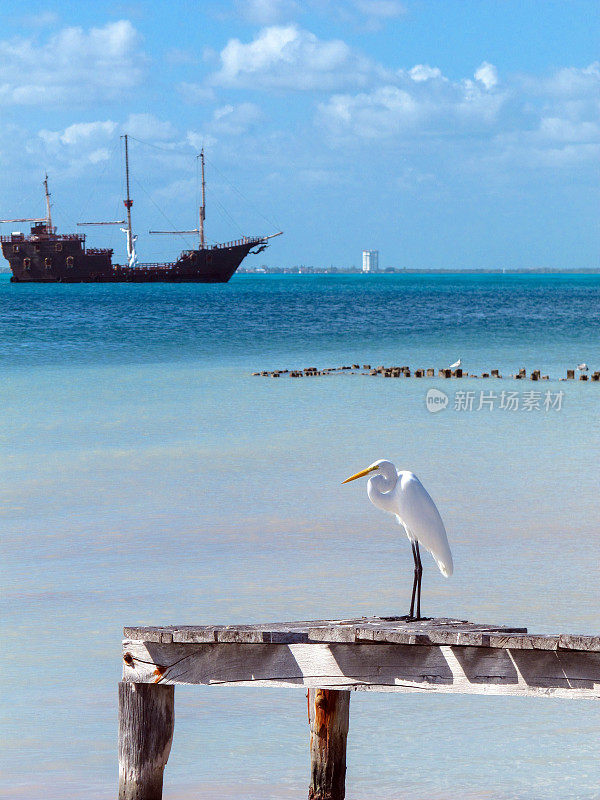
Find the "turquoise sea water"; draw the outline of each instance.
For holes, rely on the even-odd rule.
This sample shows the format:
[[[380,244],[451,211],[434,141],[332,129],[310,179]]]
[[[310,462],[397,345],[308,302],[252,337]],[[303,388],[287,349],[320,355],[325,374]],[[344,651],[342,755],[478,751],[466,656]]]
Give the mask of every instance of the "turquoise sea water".
[[[398,527],[370,506],[363,482],[340,487],[341,480],[381,456],[417,473],[435,498],[448,528],[456,574],[446,581],[427,555],[423,584],[424,614],[527,626],[535,632],[598,632],[600,384],[557,381],[580,360],[600,370],[600,276],[408,276],[236,276],[227,286],[15,285],[0,277],[0,359],[2,367],[2,527],[4,699],[1,797],[24,798],[110,798],[116,785],[116,684],[120,676],[120,639],[123,624],[218,623],[405,613],[409,603],[413,557]],[[348,758],[347,797],[520,800],[597,797],[600,778],[597,756],[598,707],[590,702],[448,696],[353,695]],[[306,702],[303,691],[178,687],[175,740],[165,777],[165,798],[304,798],[308,782]],[[469,372],[540,368],[554,379],[547,382],[399,380],[343,375],[303,380],[252,378],[254,370],[361,363],[444,367],[459,357]],[[448,408],[429,414],[424,395],[433,386],[449,394]],[[518,391],[519,410],[500,409],[500,391]],[[473,410],[456,410],[458,391],[472,392]],[[523,410],[526,391],[540,391],[530,411]],[[554,407],[544,411],[545,392],[551,392]]]

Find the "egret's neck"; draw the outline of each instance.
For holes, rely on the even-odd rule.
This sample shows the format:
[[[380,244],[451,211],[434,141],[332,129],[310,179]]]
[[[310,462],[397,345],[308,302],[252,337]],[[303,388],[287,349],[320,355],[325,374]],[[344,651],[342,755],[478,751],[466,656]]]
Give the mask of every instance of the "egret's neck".
[[[394,466],[391,463],[388,468],[387,465],[381,465],[378,474],[369,479],[367,486],[367,490],[369,498],[374,505],[379,508],[390,513],[396,513],[393,509],[393,491],[396,486],[398,479],[397,473]]]

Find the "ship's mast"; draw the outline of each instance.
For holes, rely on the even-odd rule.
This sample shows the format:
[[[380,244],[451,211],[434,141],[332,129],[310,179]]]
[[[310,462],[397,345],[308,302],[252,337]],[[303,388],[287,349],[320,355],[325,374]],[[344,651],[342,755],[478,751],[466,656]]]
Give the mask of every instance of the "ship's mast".
[[[170,235],[175,234],[199,234],[200,249],[205,249],[205,234],[204,230],[205,212],[205,164],[204,149],[202,148],[201,153],[196,158],[196,160],[200,159],[201,167],[201,205],[199,206],[198,223],[198,228],[193,230],[179,231],[149,231],[150,234]]]
[[[127,227],[126,231],[127,237],[127,251],[129,259],[129,265],[133,266],[137,260],[134,245],[134,241],[135,241],[132,230],[131,209],[133,202],[130,197],[129,165],[128,156],[128,134],[123,135],[125,146],[125,160],[126,182],[126,189],[127,199],[123,201],[127,214]]]
[[[50,194],[48,190],[48,176],[46,173],[44,182],[47,212],[47,216],[43,218],[27,218],[1,219],[0,223],[31,222],[37,223],[42,222],[46,223],[47,234],[53,233],[50,202],[49,200]]]
[[[128,262],[129,267],[137,267],[137,255],[135,247],[135,243],[137,239],[132,230],[131,209],[133,202],[130,196],[129,164],[128,153],[128,135],[126,134],[120,138],[124,139],[125,149],[126,196],[126,198],[123,202],[126,209],[127,215],[126,220],[113,221],[107,222],[89,222],[77,223],[78,226],[95,225],[121,225],[126,224],[126,228],[120,230],[126,234]]]
[[[205,212],[205,168],[204,151],[202,147],[200,156],[201,164],[201,196],[202,200],[199,212],[199,228],[200,248],[204,250],[205,242],[204,228]]]
[[[51,213],[50,195],[48,187],[48,176],[46,172],[44,181],[45,197],[47,212],[46,225],[48,234],[52,234],[53,232]]]

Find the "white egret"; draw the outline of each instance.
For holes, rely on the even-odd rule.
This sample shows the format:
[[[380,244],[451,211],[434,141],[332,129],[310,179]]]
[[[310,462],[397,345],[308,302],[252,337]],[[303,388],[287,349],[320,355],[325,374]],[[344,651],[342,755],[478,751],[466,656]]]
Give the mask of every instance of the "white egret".
[[[578,365],[577,368],[580,371],[588,371],[588,366],[585,362]]]
[[[460,357],[456,362],[450,365],[449,369],[453,369],[460,368],[462,363]]]
[[[431,553],[441,572],[446,577],[451,576],[453,571],[453,561],[443,521],[434,502],[416,475],[407,470],[397,471],[393,463],[386,460],[378,460],[365,469],[349,477],[342,483],[347,483],[373,472],[377,473],[368,480],[367,491],[370,501],[378,508],[396,516],[398,522],[404,529],[412,547],[414,563],[414,578],[410,610],[408,619],[415,620],[421,619],[420,604],[422,567],[419,549],[419,543]]]

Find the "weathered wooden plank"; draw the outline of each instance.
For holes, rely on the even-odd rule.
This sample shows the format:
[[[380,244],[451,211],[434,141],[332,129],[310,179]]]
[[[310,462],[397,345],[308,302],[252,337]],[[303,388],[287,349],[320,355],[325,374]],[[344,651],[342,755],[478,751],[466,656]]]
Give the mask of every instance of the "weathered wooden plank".
[[[530,649],[557,650],[559,643],[559,635],[538,635],[508,634],[492,633],[487,636],[487,644],[491,647],[498,647],[512,649]]]
[[[600,652],[600,636],[528,634],[526,628],[477,624],[455,619],[438,619],[409,621],[398,618],[384,618],[364,617],[345,620],[326,620],[227,626],[191,626],[128,627],[123,630],[127,639],[152,642],[201,643],[295,644],[304,642],[343,643],[361,642],[420,645],[430,644],[519,649],[536,649],[551,650],[562,649]]]
[[[356,628],[354,624],[341,624],[339,625],[326,625],[310,627],[307,632],[307,641],[318,642],[340,642],[351,643],[356,641]]]
[[[174,687],[169,685],[153,685],[121,682],[119,688],[119,800],[161,800],[164,769],[170,752],[174,727]]]
[[[167,628],[133,626],[125,626],[123,630],[124,637],[128,639],[136,639],[154,642],[160,642],[161,640],[162,633],[167,631]]]
[[[206,627],[200,628],[188,626],[174,629],[172,634],[173,638],[172,641],[176,643],[212,643],[216,641],[217,632],[214,627]]]
[[[428,691],[476,694],[545,695],[588,698],[600,698],[600,653],[532,648],[527,649],[490,647],[375,643],[241,644],[237,643],[183,644],[125,640],[123,680],[139,683],[251,685],[300,687],[376,691]]]
[[[227,626],[167,626],[153,627],[131,626],[124,629],[125,639],[168,643],[173,642],[198,643],[219,642],[254,644],[258,643],[291,644],[305,642],[359,642],[363,641],[414,644],[455,644],[481,646],[488,644],[486,633],[511,636],[510,647],[519,647],[519,634],[527,633],[525,628],[476,624],[454,619],[439,619],[408,621],[402,618],[387,618],[363,617],[344,620],[326,620]],[[523,646],[530,648],[532,644],[525,641]],[[552,649],[556,644],[547,644],[547,648]],[[500,646],[505,646],[498,640]]]
[[[266,641],[268,642],[270,638],[268,634],[265,638],[265,632],[261,630],[251,629],[247,629],[239,627],[227,627],[216,631],[216,637],[218,642],[225,643],[234,643],[261,644]]]
[[[592,651],[596,652],[600,651],[600,636],[593,636],[573,635],[561,634],[559,637],[559,648],[566,649]]]
[[[346,748],[349,720],[350,692],[330,690],[317,688],[308,690],[308,708],[310,731],[311,778],[308,796],[309,800],[345,800]]]

